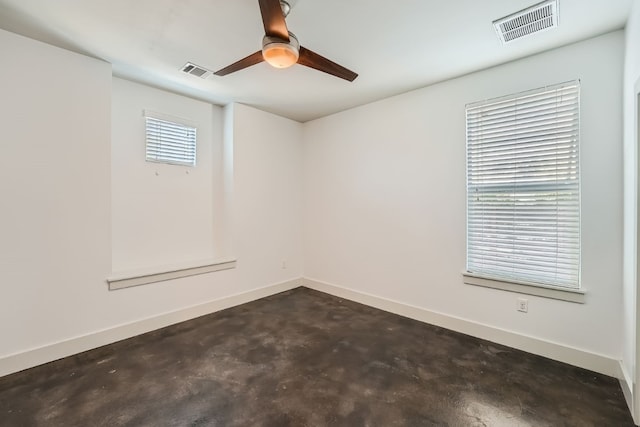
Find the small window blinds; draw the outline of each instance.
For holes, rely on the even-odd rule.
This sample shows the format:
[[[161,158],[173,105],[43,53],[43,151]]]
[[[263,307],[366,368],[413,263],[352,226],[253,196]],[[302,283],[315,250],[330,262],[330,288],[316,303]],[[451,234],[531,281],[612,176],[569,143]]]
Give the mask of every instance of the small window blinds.
[[[189,166],[195,166],[196,162],[196,127],[183,124],[172,121],[158,115],[145,112],[146,128],[146,159],[147,161]]]
[[[517,282],[579,289],[580,253],[579,117],[580,82],[576,81],[468,105],[466,109],[467,133],[467,272],[485,277]]]

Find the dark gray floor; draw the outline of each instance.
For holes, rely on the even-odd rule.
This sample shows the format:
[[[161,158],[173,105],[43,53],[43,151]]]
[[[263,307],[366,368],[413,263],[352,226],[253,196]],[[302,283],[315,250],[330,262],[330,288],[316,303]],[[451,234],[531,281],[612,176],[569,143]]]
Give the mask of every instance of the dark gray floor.
[[[290,291],[15,374],[0,379],[0,426],[9,426],[449,426],[633,426],[617,381],[611,378],[408,319],[303,288]]]

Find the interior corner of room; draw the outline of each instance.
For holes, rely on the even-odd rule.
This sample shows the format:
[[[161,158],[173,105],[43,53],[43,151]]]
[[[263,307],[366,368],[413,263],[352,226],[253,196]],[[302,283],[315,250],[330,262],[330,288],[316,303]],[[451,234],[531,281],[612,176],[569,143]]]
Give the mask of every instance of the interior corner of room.
[[[0,29],[0,51],[7,59],[0,80],[0,104],[4,152],[0,158],[3,232],[0,241],[0,375],[5,375],[199,316],[302,286],[618,378],[636,422],[640,421],[640,346],[638,274],[638,138],[640,79],[640,7],[635,1],[624,28],[309,120],[288,117],[237,101],[223,105],[204,100],[193,89],[161,88],[114,74],[110,63]],[[465,104],[575,79],[581,80],[580,131],[581,193],[581,289],[565,299],[515,288],[466,286],[461,276],[466,257]],[[144,110],[188,119],[199,126],[196,168],[144,161]],[[526,313],[515,305],[526,298]]]

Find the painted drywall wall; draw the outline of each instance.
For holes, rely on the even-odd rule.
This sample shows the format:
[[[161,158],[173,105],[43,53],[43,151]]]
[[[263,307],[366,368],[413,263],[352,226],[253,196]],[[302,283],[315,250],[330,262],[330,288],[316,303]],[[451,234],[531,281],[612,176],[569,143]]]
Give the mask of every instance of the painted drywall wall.
[[[0,191],[2,195],[0,253],[0,356],[51,342],[76,333],[82,328],[80,318],[92,324],[95,315],[100,316],[101,308],[87,302],[96,302],[103,281],[111,267],[110,230],[110,134],[111,70],[109,64],[45,45],[4,31],[0,31],[0,50],[5,58],[0,86],[0,114],[2,118],[3,154],[0,158]]]
[[[295,278],[302,276],[301,193],[301,124],[242,106],[222,112],[216,107],[211,107],[212,143],[221,141],[222,129],[212,129],[224,120],[234,126],[234,140],[223,146],[222,158],[234,160],[227,168],[224,192],[233,191],[232,201],[224,208],[233,215],[228,246],[238,261],[236,269],[109,292],[105,280],[111,273],[111,108],[112,78],[109,64],[66,51],[0,30],[0,50],[14,60],[5,65],[0,83],[0,113],[3,118],[4,153],[1,159],[3,208],[0,212],[2,231],[0,242],[0,363],[14,355],[86,335],[108,336],[103,331]],[[163,102],[192,103],[179,95],[165,94],[124,82],[116,81],[114,102],[123,101],[121,89]],[[115,135],[127,135],[126,124],[140,118],[141,111],[133,111],[135,118],[116,117],[113,124]],[[129,155],[123,147],[116,147],[112,155]],[[145,254],[133,253],[140,263]],[[133,103],[139,105],[145,102],[127,97]],[[106,342],[88,340],[95,346]],[[204,230],[210,235],[215,225]],[[45,80],[40,72],[47,69]],[[287,269],[281,268],[285,257]],[[145,179],[137,174],[133,179]]]
[[[234,232],[233,244],[238,254],[239,270],[245,264],[262,273],[262,280],[272,284],[284,278],[301,277],[303,272],[302,193],[303,189],[302,140],[302,124],[240,104],[235,104],[227,108],[234,116],[233,133],[234,148],[233,157],[234,169],[233,210],[230,214]]]
[[[304,127],[305,199],[305,277],[444,314],[618,359],[621,355],[620,310],[622,295],[622,118],[621,106],[624,33],[620,31],[589,40],[306,123]],[[465,104],[575,79],[581,79],[582,257],[582,286],[587,292],[587,302],[583,305],[529,296],[529,313],[516,312],[517,294],[463,284],[461,273],[465,270]]]
[[[145,269],[161,268],[169,265],[195,262],[229,256],[228,248],[221,247],[225,240],[218,234],[227,230],[223,225],[215,234],[213,228],[215,218],[221,217],[225,200],[215,196],[223,193],[218,189],[223,186],[222,125],[222,108],[206,103],[114,77],[112,96],[112,188],[112,269],[114,273]],[[145,111],[156,112],[182,122],[193,123],[197,129],[196,167],[192,167],[145,162]]]
[[[623,337],[622,368],[628,387],[633,390],[633,383],[638,383],[636,354],[638,342],[637,335],[637,285],[638,253],[637,249],[638,233],[638,136],[637,131],[638,121],[637,94],[640,89],[640,53],[637,48],[640,44],[640,5],[634,1],[626,27],[626,39],[624,81],[624,142],[623,146],[624,170],[624,231],[623,294],[623,303],[622,307],[623,319],[622,327]],[[640,397],[635,389],[636,407],[636,421],[640,420]]]

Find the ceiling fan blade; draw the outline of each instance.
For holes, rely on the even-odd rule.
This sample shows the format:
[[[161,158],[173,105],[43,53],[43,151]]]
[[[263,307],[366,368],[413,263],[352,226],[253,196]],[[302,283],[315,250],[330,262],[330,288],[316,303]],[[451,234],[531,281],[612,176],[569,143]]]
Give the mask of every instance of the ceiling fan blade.
[[[257,64],[263,61],[262,51],[258,51],[230,65],[215,72],[214,74],[220,76],[224,76],[229,74]]]
[[[285,19],[279,0],[259,0],[259,4],[262,16],[266,36],[279,38],[289,42],[289,33],[286,24]]]
[[[312,51],[301,46],[299,50],[299,58],[297,63],[335,76],[351,82],[357,78],[358,74]]]

